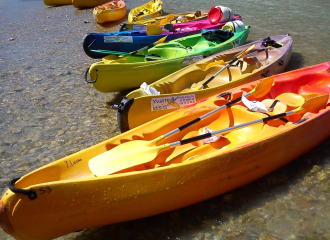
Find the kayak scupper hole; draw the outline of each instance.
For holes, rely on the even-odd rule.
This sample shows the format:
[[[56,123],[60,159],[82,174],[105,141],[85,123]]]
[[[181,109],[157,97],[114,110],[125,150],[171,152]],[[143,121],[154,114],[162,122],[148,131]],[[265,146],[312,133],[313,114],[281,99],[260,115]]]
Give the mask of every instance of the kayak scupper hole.
[[[145,138],[140,136],[134,135],[132,136],[132,140],[144,140]]]
[[[107,152],[108,151],[117,146],[116,144],[107,144],[106,147]]]

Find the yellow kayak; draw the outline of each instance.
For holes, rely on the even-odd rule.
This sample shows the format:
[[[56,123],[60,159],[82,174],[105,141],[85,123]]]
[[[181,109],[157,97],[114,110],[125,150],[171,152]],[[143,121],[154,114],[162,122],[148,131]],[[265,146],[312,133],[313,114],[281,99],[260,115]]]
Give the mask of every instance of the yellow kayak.
[[[144,82],[150,84],[164,77],[189,65],[213,54],[221,52],[244,44],[249,34],[249,26],[245,26],[242,30],[234,33],[218,29],[206,30],[201,33],[188,36],[173,40],[169,42],[163,43],[143,51],[143,55],[138,54],[120,53],[127,55],[124,57],[118,57],[118,55],[109,55],[105,57],[101,61],[93,63],[86,72],[85,79],[87,83],[92,83],[95,88],[102,92],[113,92],[126,90],[139,87]]]
[[[161,116],[213,95],[217,93],[248,82],[256,80],[260,78],[280,73],[284,71],[290,60],[292,48],[292,37],[288,35],[278,35],[272,36],[268,39],[263,39],[210,56],[171,74],[149,85],[158,91],[161,95],[150,95],[142,88],[132,91],[122,99],[121,103],[114,107],[118,109],[118,124],[121,131],[126,131]],[[214,74],[225,66],[225,62],[220,60],[230,61],[235,56],[253,45],[256,46],[249,52],[254,52],[263,49],[267,50],[255,53],[245,58],[244,57],[237,61],[238,65],[233,65],[224,70],[211,81],[207,86],[200,90],[194,89],[199,86]],[[263,45],[267,42],[275,42],[284,45],[278,48],[268,48]],[[177,99],[171,104],[167,104],[166,100]]]
[[[139,21],[147,19],[149,19],[161,16],[163,15],[162,1],[160,0],[151,0],[151,1],[145,4],[132,9],[129,13],[128,18],[128,22],[132,22]]]
[[[192,105],[161,117],[148,123],[81,151],[46,165],[10,182],[9,188],[2,197],[0,203],[0,227],[16,239],[30,240],[53,239],[78,230],[146,217],[182,208],[219,195],[249,183],[281,167],[314,147],[329,137],[330,107],[328,101],[330,90],[330,62],[280,75],[261,81],[256,81],[230,90],[228,99],[216,95]],[[130,157],[113,166],[100,164],[101,170],[112,172],[116,167],[127,168],[110,175],[103,175],[98,172],[95,160],[101,161],[104,155],[111,157],[115,154],[117,158],[107,162],[112,163],[123,157]],[[264,113],[250,111],[239,99],[244,94],[249,100],[256,100],[266,104],[268,110]],[[213,110],[218,110],[207,117],[185,128],[168,137],[168,133],[192,121],[200,118]],[[224,131],[214,139],[198,137],[205,131],[205,127],[217,131]],[[152,156],[149,153],[160,149],[164,150]],[[149,144],[150,149],[146,151],[144,144]],[[272,112],[268,105],[274,105]],[[229,105],[234,100],[235,104]]]
[[[95,7],[93,13],[94,19],[99,23],[109,22],[112,21],[116,21],[125,17],[127,13],[127,9],[126,4],[123,0],[114,0],[99,6]]]
[[[201,20],[206,19],[208,11],[204,10],[200,10],[200,11],[184,13],[169,14],[169,15],[157,17],[156,18],[146,19],[139,21],[132,22],[128,22],[121,24],[121,26],[120,31],[137,30],[142,30],[146,29],[146,25],[152,24],[157,25],[175,24],[178,23],[189,22]]]

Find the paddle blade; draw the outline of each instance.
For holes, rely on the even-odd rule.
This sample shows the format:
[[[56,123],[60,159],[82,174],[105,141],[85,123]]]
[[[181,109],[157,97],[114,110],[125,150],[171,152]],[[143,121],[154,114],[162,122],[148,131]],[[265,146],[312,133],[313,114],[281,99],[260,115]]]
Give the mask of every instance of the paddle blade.
[[[165,18],[161,20],[159,24],[160,25],[162,26],[168,23],[168,19],[166,18]]]
[[[157,25],[147,25],[146,30],[147,35],[159,35],[163,32],[161,27]]]
[[[206,66],[204,70],[206,70],[215,65],[225,65],[227,64],[223,61],[225,60],[221,60],[214,62],[210,63]]]
[[[122,144],[89,160],[89,168],[92,173],[97,176],[103,176],[108,175],[132,167],[150,162],[154,160],[160,152],[169,149],[170,145],[168,144],[156,146],[155,141],[134,140]]]
[[[255,44],[252,45],[242,53],[239,55],[238,54],[238,58],[240,58],[248,54],[255,46]]]
[[[260,98],[264,96],[269,92],[273,85],[275,76],[270,76],[272,77],[265,78],[260,82],[258,83],[254,89],[250,92],[252,96],[255,96],[256,98]]]
[[[169,14],[168,16],[168,20],[171,21],[175,19],[175,18],[174,14]]]
[[[255,44],[252,45],[248,48],[242,52],[237,54],[234,56],[236,60],[237,59],[238,59],[248,54],[255,46]]]
[[[167,34],[166,36],[162,38],[155,42],[155,45],[160,44],[164,42],[165,42],[165,41],[167,37]]]
[[[301,115],[307,112],[309,112],[316,113],[325,108],[328,102],[329,98],[329,94],[325,94],[317,97],[312,98],[308,100],[302,105],[298,108],[292,111],[296,112],[294,113],[298,113]]]

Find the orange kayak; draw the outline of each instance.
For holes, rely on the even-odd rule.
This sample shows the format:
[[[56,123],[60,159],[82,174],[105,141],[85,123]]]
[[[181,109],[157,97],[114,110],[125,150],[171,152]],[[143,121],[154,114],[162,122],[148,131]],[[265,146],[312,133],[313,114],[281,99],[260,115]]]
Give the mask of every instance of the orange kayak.
[[[99,6],[108,2],[110,1],[108,0],[72,0],[72,3],[75,8],[93,8]]]
[[[94,8],[93,14],[94,18],[98,23],[102,23],[106,22],[115,21],[119,20],[126,16],[127,12],[127,8],[125,2],[122,0],[114,0]]]
[[[52,239],[77,230],[141,218],[170,211],[191,205],[229,191],[249,183],[275,170],[313,148],[330,136],[330,128],[325,127],[330,121],[330,106],[329,102],[330,84],[330,62],[321,64],[274,76],[274,86],[271,78],[256,81],[231,89],[224,93],[209,98],[166,115],[91,147],[49,164],[10,182],[10,187],[4,194],[0,202],[0,227],[16,239]],[[184,142],[188,144],[167,149],[152,158],[141,153],[139,149],[134,149],[135,154],[129,162],[119,163],[127,167],[109,175],[96,177],[91,164],[95,158],[105,154],[128,154],[133,149],[127,148],[125,152],[117,152],[124,146],[153,141],[155,139],[161,139],[156,147],[160,148],[171,143]],[[264,103],[268,110],[264,112],[252,112],[239,101],[218,111],[199,121],[195,120],[232,101],[249,92],[248,99]],[[214,130],[227,129],[218,139],[197,140],[197,136],[204,127]],[[179,131],[167,138],[163,137],[176,128],[182,127],[193,119],[196,123]],[[269,86],[261,91],[252,92],[266,82]],[[245,128],[233,129],[241,124],[245,124]],[[194,142],[187,142],[189,137],[194,137]],[[248,125],[252,120],[258,123]],[[274,107],[272,112],[268,105]],[[148,161],[142,164],[145,157]]]

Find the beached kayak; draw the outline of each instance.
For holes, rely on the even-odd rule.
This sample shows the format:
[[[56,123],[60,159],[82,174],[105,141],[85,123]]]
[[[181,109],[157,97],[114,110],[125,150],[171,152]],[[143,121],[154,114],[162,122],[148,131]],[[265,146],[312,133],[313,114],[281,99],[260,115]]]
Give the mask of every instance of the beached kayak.
[[[188,104],[194,103],[218,93],[243,84],[265,77],[278,74],[284,71],[290,60],[292,47],[292,38],[288,35],[278,35],[263,39],[232,49],[213,55],[165,77],[149,85],[156,90],[160,95],[153,95],[144,89],[140,88],[131,92],[122,99],[121,103],[115,106],[118,110],[117,118],[119,127],[122,132],[138,126],[165,114],[186,106]],[[234,60],[236,55],[244,51],[254,45],[256,46],[247,53],[251,55],[243,56],[225,69],[226,61]],[[202,89],[196,88],[204,83],[221,69],[222,71]],[[177,99],[169,104],[166,100]]]
[[[120,31],[137,30],[142,30],[146,29],[146,25],[153,24],[159,25],[174,24],[186,22],[196,21],[200,20],[207,19],[207,15],[208,11],[204,10],[203,10],[198,11],[185,13],[179,13],[171,14],[150,19],[143,20],[134,22],[126,22],[122,24],[121,23]]]
[[[72,0],[72,3],[75,8],[93,8],[101,5],[106,3],[110,1],[111,0]]]
[[[84,36],[83,41],[83,48],[85,52],[89,57],[94,58],[102,58],[108,55],[107,53],[97,52],[94,51],[100,50],[104,50],[126,52],[131,52],[142,48],[150,44],[155,42],[165,36],[167,35],[166,42],[183,37],[200,33],[202,29],[219,29],[224,26],[227,22],[221,22],[216,24],[212,24],[211,25],[207,18],[206,20],[202,20],[193,22],[188,22],[177,24],[170,25],[171,29],[169,30],[162,31],[160,27],[156,26],[152,28],[158,27],[161,31],[161,33],[153,34],[147,33],[146,29],[125,31],[121,32],[97,33],[89,33]],[[235,15],[231,20],[241,20],[241,17],[239,15]]]
[[[147,19],[149,19],[161,16],[163,15],[163,9],[162,4],[164,3],[160,0],[152,0],[147,3],[132,9],[129,13],[128,16],[128,22],[132,22],[139,21]]]
[[[86,74],[86,81],[92,84],[98,91],[105,92],[115,92],[139,87],[144,82],[149,84],[193,63],[211,55],[231,48],[239,46],[244,44],[248,36],[249,31],[249,27],[245,26],[243,31],[233,33],[228,31],[224,31],[219,29],[215,30],[207,30],[202,33],[185,37],[161,44],[155,46],[138,54],[124,57],[119,57],[115,55],[110,55],[104,58],[99,62],[93,63]],[[90,79],[87,78],[89,74]],[[141,56],[138,55],[145,54]]]
[[[125,17],[127,13],[127,9],[126,4],[123,0],[114,0],[99,6],[95,7],[93,13],[94,19],[99,23],[109,22],[112,21],[116,21]]]
[[[164,116],[96,145],[46,165],[28,174],[10,182],[10,188],[3,195],[0,202],[0,224],[2,229],[17,239],[53,239],[68,233],[87,228],[151,216],[181,208],[206,200],[249,183],[281,167],[319,144],[330,136],[330,128],[326,127],[330,121],[330,107],[327,103],[330,90],[330,62],[325,63],[275,76],[274,86],[271,78],[246,84],[230,90],[229,99],[215,96]],[[102,162],[100,157],[116,152],[116,158],[122,158],[121,154],[134,155],[115,166],[103,166],[106,172],[112,172],[116,166],[131,167],[119,173],[96,177],[95,159]],[[232,105],[228,103],[247,93],[251,94],[246,98],[263,102],[267,107],[276,103],[272,112],[263,113],[250,111],[240,101]],[[200,130],[204,131],[205,127],[215,130],[223,130],[222,135],[214,139],[195,139],[194,143],[187,139],[199,135]],[[209,116],[169,136],[169,132],[208,113]],[[146,153],[161,150],[161,153],[151,156]],[[147,142],[150,149],[144,149]],[[159,147],[155,147],[156,139]],[[223,105],[224,109],[218,110]],[[140,154],[143,149],[145,154]]]
[[[72,0],[43,0],[44,4],[48,6],[66,5],[70,5],[72,4]]]

